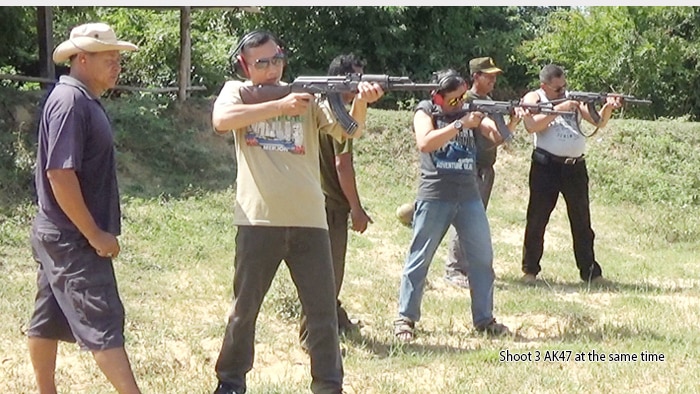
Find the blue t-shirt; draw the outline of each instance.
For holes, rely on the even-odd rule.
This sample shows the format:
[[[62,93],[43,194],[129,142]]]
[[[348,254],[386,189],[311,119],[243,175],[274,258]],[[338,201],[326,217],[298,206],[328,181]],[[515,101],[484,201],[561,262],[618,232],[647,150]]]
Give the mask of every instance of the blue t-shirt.
[[[463,201],[480,198],[475,172],[475,161],[476,151],[473,130],[465,129],[437,150],[427,153],[420,152],[420,165],[421,177],[417,196],[418,200],[430,200]],[[425,100],[418,103],[415,111],[423,111],[432,117],[434,128],[441,128],[446,126],[462,116],[459,112],[453,113],[441,113],[437,107],[430,100]]]
[[[39,208],[36,220],[43,225],[51,225],[63,230],[78,231],[57,203],[47,176],[47,169],[73,169],[76,173],[84,199],[88,209],[99,228],[115,235],[119,235],[121,231],[119,197],[116,170],[116,157],[112,129],[107,114],[98,99],[91,94],[85,85],[76,79],[69,76],[62,76],[46,100],[39,123],[37,161],[35,176]]]

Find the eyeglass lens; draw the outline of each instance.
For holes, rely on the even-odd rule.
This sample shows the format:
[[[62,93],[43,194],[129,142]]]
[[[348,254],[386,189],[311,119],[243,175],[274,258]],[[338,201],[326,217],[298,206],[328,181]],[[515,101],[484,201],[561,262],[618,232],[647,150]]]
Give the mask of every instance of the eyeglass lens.
[[[285,59],[284,55],[279,55],[279,54],[269,58],[262,58],[255,61],[254,65],[256,69],[267,69],[270,65],[277,66],[281,65]]]

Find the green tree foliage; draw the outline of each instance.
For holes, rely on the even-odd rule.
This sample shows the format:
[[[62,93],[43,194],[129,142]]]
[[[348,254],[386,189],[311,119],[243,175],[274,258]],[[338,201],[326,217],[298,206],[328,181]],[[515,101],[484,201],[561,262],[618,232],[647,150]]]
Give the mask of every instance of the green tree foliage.
[[[436,69],[451,67],[468,74],[467,60],[477,56],[492,56],[506,72],[497,86],[500,96],[510,96],[523,90],[524,64],[514,56],[516,48],[523,39],[531,37],[530,20],[547,14],[551,8],[497,7],[263,7],[259,14],[243,12],[235,8],[192,9],[192,83],[208,86],[210,94],[215,92],[230,75],[228,53],[241,36],[252,29],[265,28],[277,33],[287,44],[290,60],[287,69],[287,79],[303,74],[324,74],[331,59],[339,53],[353,52],[366,59],[368,72],[408,75],[417,80],[426,81]],[[140,51],[126,54],[120,83],[144,86],[175,86],[177,80],[179,48],[179,12],[177,8],[71,7],[54,7],[54,43],[65,40],[73,26],[90,21],[102,21],[113,25],[120,36],[139,45]],[[27,26],[32,26],[36,10],[29,8],[10,8],[15,13],[24,11]],[[36,48],[26,51],[36,59]],[[0,23],[11,16],[0,14]],[[36,42],[25,37],[23,42]]]
[[[31,71],[31,65],[37,56],[36,23],[36,12],[34,7],[0,7],[0,73],[15,73],[25,71]]]
[[[519,40],[519,32],[512,30],[517,28],[511,19],[516,8],[501,7],[268,7],[261,14],[249,16],[241,27],[248,28],[262,26],[278,33],[289,43],[293,52],[297,51],[301,62],[300,71],[323,71],[334,56],[340,53],[352,51],[366,59],[369,68],[422,77],[426,77],[440,68],[451,67],[467,73],[467,60],[473,56],[492,55],[505,64],[508,56]]]
[[[180,11],[176,8],[158,10],[150,8],[98,7],[55,7],[55,19],[54,40],[59,43],[66,38],[73,27],[87,21],[100,21],[110,24],[121,38],[135,43],[140,49],[135,52],[125,53],[120,83],[132,85],[158,87],[177,86],[179,63],[180,29]],[[191,16],[192,55],[191,84],[210,87],[219,86],[226,78],[225,70],[227,66],[226,54],[228,50],[229,34],[224,23],[227,14],[233,12],[214,9],[194,9]]]
[[[653,99],[654,103],[651,108],[629,108],[644,117],[700,115],[700,104],[697,89],[688,89],[689,85],[698,87],[698,25],[700,14],[697,7],[591,7],[579,9],[560,10],[551,14],[547,20],[546,28],[532,40],[523,43],[519,50],[520,55],[533,60],[529,68],[529,73],[534,76],[544,64],[554,62],[567,68],[569,86],[573,89],[593,91],[620,92]]]
[[[263,28],[278,34],[285,43],[290,56],[287,72],[288,79],[303,74],[324,74],[331,59],[341,53],[353,52],[366,60],[368,72],[406,75],[421,81],[429,79],[432,73],[442,68],[451,67],[468,76],[468,60],[473,57],[490,56],[506,71],[499,83],[498,90],[512,96],[516,86],[523,83],[522,66],[514,61],[514,50],[529,32],[521,26],[528,15],[519,13],[518,7],[264,7],[260,14],[246,14],[239,20],[233,20],[231,29],[237,39],[252,29]]]
[[[228,54],[241,36],[252,29],[263,28],[279,34],[290,56],[285,78],[289,80],[299,75],[324,74],[331,59],[339,53],[354,52],[367,61],[366,72],[407,75],[417,81],[426,81],[436,69],[450,67],[468,75],[467,59],[479,56],[491,56],[504,71],[493,94],[497,100],[519,97],[537,84],[537,74],[543,65],[552,61],[567,68],[570,87],[577,90],[622,92],[654,100],[652,107],[628,107],[626,114],[648,118],[686,116],[696,119],[700,116],[700,7],[416,7],[394,6],[360,7],[261,7],[261,13],[244,12],[236,8],[193,8],[192,13],[192,84],[207,86],[206,95],[215,93],[231,75]],[[153,87],[176,86],[179,54],[179,9],[146,7],[60,7],[54,7],[54,44],[64,41],[73,26],[90,21],[102,21],[112,24],[120,36],[141,46],[139,51],[125,54],[121,83]],[[36,7],[1,7],[0,12],[0,69],[32,75],[37,68]],[[379,103],[391,109],[409,96],[395,93]]]

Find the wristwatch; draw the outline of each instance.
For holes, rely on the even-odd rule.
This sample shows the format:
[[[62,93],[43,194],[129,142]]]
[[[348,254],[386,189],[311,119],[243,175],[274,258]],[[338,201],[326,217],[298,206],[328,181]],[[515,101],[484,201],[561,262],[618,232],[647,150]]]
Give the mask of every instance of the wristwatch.
[[[459,131],[457,132],[462,132],[463,130],[463,124],[461,120],[459,119],[453,123],[453,127],[457,130]]]

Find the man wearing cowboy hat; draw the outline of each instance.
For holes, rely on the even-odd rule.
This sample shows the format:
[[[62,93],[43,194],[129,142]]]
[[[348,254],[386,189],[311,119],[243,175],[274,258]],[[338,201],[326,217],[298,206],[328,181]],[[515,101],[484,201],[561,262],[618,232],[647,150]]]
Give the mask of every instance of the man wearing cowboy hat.
[[[134,44],[118,40],[113,30],[104,23],[90,23],[73,28],[69,39],[60,44],[53,53],[54,63],[70,62],[70,75],[62,76],[46,99],[39,124],[36,176],[38,211],[33,223],[30,240],[38,269],[35,308],[27,331],[29,352],[40,393],[56,393],[54,378],[58,341],[77,342],[82,349],[91,351],[99,367],[119,393],[140,393],[124,348],[124,309],[118,293],[112,262],[119,255],[120,213],[113,132],[107,115],[99,100],[103,92],[115,86],[120,70],[120,51],[138,49]]]

